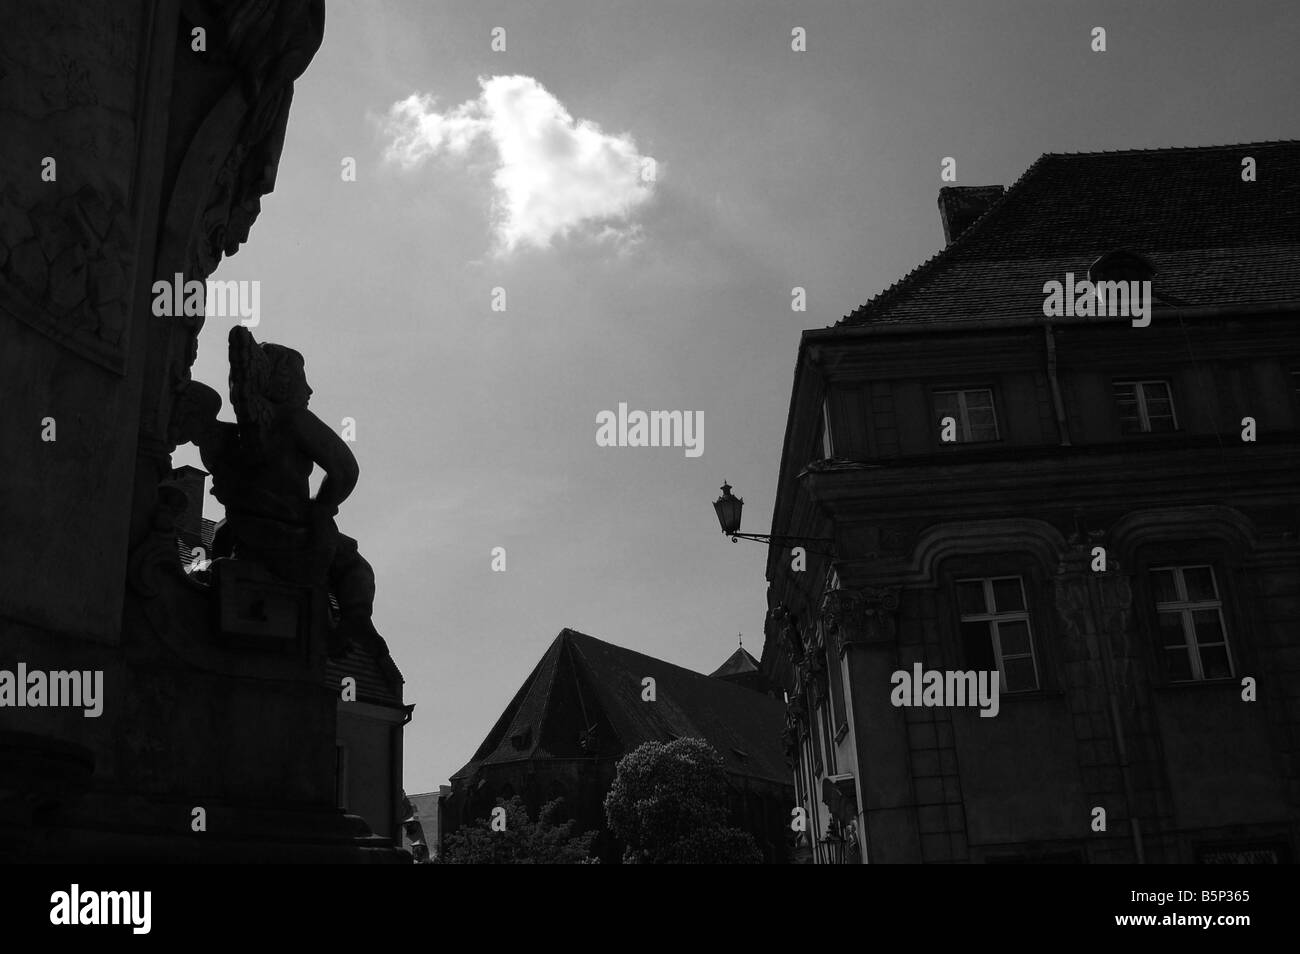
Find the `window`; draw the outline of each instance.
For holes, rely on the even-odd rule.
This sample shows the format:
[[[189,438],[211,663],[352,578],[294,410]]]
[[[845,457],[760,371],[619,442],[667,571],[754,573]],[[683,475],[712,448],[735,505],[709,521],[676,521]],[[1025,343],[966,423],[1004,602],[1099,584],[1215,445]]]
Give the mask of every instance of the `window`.
[[[828,688],[831,702],[831,711],[833,719],[833,737],[836,742],[842,739],[848,728],[846,698],[847,689],[845,685],[840,641],[823,632],[824,641],[827,647]],[[834,567],[829,567],[827,571],[822,593],[824,598],[827,594],[839,589],[839,579]]]
[[[1114,381],[1115,395],[1120,415],[1121,427],[1123,434],[1144,433],[1163,433],[1177,431],[1177,423],[1168,382],[1161,380],[1142,380],[1138,381]]]
[[[958,580],[956,585],[961,624],[961,636],[966,665],[974,669],[1000,672],[1000,690],[1010,692],[1037,690],[1039,683],[1028,612],[1021,577]]]
[[[822,406],[821,433],[820,445],[821,447],[822,459],[831,459],[833,456],[833,445],[830,424],[830,419],[829,404],[828,400],[824,400]]]
[[[1180,681],[1233,677],[1234,669],[1222,613],[1222,606],[1213,570],[1209,565],[1160,567],[1151,569],[1158,623],[1157,632],[1173,680]]]
[[[348,766],[347,749],[344,743],[336,742],[336,802],[338,808],[345,810],[348,806]]]
[[[826,764],[825,769],[827,774],[835,774],[837,767],[837,758],[835,732],[832,726],[830,706],[823,705],[821,715],[822,729],[824,737],[824,744],[826,755]]]
[[[843,733],[847,731],[847,718],[842,661],[838,652],[828,652],[828,688],[831,705],[831,711],[833,730],[832,737],[837,743],[842,737]]]
[[[944,419],[950,417],[954,420],[956,441],[962,443],[997,441],[999,437],[992,393],[991,389],[968,389],[934,391],[934,404],[942,439]]]
[[[810,709],[808,723],[808,737],[810,742],[813,765],[813,777],[819,777],[823,774],[824,766],[821,735],[819,728],[819,713]]]

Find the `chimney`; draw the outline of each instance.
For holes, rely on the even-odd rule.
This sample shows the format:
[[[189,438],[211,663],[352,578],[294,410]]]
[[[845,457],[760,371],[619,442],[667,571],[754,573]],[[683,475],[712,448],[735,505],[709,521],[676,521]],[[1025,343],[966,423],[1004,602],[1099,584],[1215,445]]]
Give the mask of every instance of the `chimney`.
[[[189,547],[202,546],[201,536],[205,483],[208,473],[188,464],[171,470],[171,483],[184,492],[187,499],[187,506],[184,514],[177,525],[177,535]]]
[[[1006,193],[1003,185],[990,186],[954,186],[940,188],[938,200],[946,243],[950,245],[996,202]]]

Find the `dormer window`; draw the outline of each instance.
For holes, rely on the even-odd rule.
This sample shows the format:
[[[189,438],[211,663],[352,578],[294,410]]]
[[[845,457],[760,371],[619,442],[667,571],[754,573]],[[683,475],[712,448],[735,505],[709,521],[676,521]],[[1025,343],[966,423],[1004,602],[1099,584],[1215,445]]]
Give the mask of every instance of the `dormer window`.
[[[1166,433],[1176,431],[1178,427],[1169,384],[1166,380],[1150,379],[1142,380],[1114,381],[1114,392],[1120,417],[1121,429],[1124,434],[1145,433]]]
[[[1127,249],[1115,249],[1102,255],[1091,264],[1088,271],[1088,280],[1094,283],[1101,281],[1151,281],[1158,272],[1149,258]]]
[[[934,392],[934,404],[941,443],[969,443],[998,441],[999,436],[992,390],[978,388],[957,390],[938,390]]]

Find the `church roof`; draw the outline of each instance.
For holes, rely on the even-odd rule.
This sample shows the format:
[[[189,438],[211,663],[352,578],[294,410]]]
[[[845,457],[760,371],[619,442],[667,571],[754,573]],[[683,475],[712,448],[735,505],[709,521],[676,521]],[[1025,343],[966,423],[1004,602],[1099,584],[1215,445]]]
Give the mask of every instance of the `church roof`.
[[[709,675],[714,678],[721,678],[746,673],[759,671],[758,661],[742,647],[740,647],[716,670]]]
[[[707,741],[720,755],[728,773],[789,784],[789,772],[781,741],[785,717],[785,704],[768,696],[566,628],[556,637],[473,756],[452,778],[467,777],[480,766],[543,759],[615,759],[646,742],[692,737]],[[647,677],[654,679],[655,701],[644,701]]]
[[[1218,146],[1043,155],[970,226],[936,255],[840,321],[841,326],[908,324],[922,330],[927,322],[1042,317],[1043,285],[1048,280],[1063,281],[1067,270],[1081,280],[1094,260],[1120,248],[1144,255],[1157,269],[1151,290],[1159,301],[1190,306],[1269,304],[1300,299],[1300,140]],[[1242,181],[1244,158],[1255,160],[1255,181]]]

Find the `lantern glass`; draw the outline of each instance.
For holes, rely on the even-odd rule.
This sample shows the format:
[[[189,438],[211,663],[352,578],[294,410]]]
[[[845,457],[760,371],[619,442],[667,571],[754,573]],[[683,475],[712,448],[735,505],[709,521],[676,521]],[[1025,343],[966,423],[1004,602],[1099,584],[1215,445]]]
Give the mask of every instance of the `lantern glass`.
[[[743,499],[732,495],[730,485],[724,482],[721,489],[723,494],[713,503],[722,531],[727,534],[734,534],[740,530],[743,503]]]

